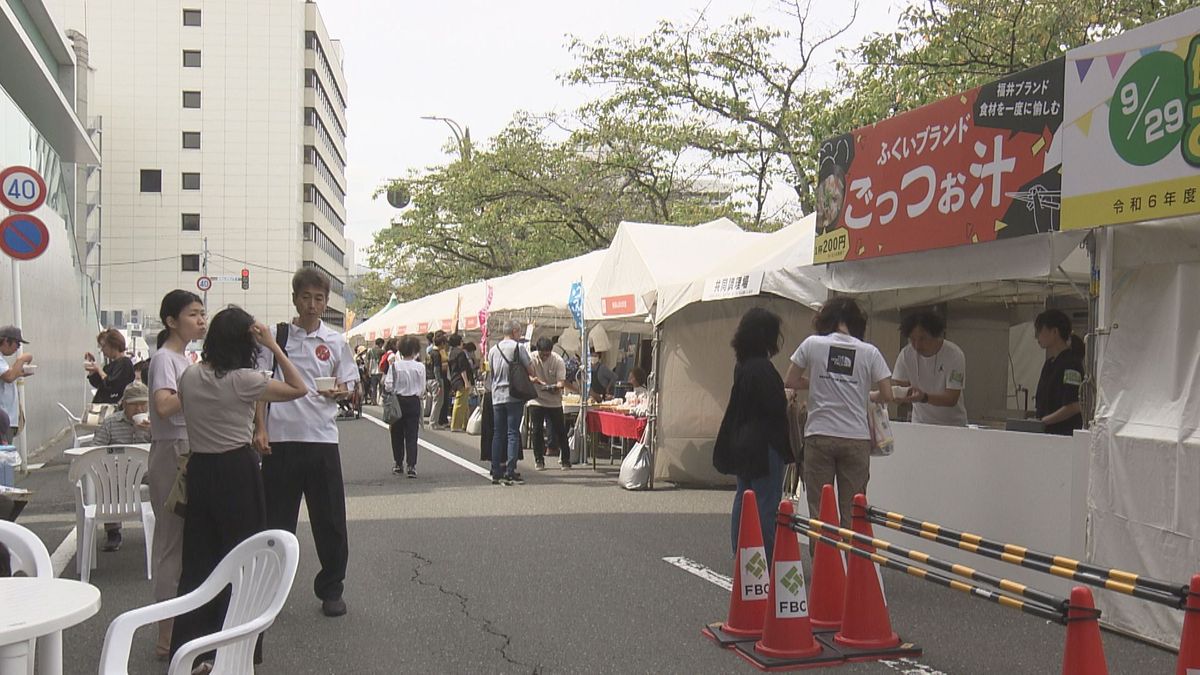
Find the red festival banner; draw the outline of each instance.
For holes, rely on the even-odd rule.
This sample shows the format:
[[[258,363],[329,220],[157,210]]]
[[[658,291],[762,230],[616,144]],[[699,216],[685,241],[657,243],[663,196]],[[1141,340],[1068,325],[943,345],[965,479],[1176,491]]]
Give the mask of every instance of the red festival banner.
[[[819,154],[814,262],[823,263],[862,259],[983,242],[1059,229],[1059,204],[1062,152],[1055,139],[1063,118],[1064,59],[1058,59],[821,143]]]

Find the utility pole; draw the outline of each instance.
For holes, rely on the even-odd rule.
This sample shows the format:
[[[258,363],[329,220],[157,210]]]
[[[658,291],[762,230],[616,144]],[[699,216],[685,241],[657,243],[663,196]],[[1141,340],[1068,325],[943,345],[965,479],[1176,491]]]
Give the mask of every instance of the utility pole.
[[[207,237],[203,237],[202,262],[202,272],[203,276],[208,277],[208,269],[209,253],[207,241]],[[208,305],[207,298],[207,289],[203,293],[203,303],[206,309]]]

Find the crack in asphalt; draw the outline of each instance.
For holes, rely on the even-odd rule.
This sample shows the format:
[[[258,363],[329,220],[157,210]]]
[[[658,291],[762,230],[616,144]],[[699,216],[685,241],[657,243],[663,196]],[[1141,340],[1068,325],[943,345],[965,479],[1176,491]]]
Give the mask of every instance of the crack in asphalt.
[[[434,588],[441,593],[454,598],[458,601],[460,612],[471,621],[479,623],[484,633],[503,639],[503,644],[496,649],[504,660],[509,663],[529,670],[532,675],[538,675],[541,671],[541,664],[533,665],[514,659],[508,654],[508,650],[512,645],[512,637],[496,629],[493,620],[472,615],[468,607],[469,599],[461,593],[446,588],[442,585],[421,578],[421,570],[425,567],[432,566],[433,562],[419,553],[411,550],[402,550],[398,552],[410,555],[415,563],[410,581],[423,586]]]

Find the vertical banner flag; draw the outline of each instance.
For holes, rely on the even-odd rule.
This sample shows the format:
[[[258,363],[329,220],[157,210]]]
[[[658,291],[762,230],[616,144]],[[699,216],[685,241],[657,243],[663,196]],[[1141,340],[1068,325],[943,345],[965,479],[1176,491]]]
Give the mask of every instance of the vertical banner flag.
[[[577,330],[582,331],[583,325],[583,285],[581,281],[572,282],[568,302],[568,307],[574,320],[574,325]]]
[[[1067,55],[1064,151],[1068,159],[1063,174],[1063,229],[1077,229],[1150,220],[1200,213],[1200,26],[1200,8],[1195,8],[1097,43],[1071,50]]]
[[[826,141],[819,146],[814,263],[846,261],[969,244],[1059,229],[1059,203],[1062,155],[1056,137],[1063,118],[1064,62],[1061,58]]]
[[[493,299],[493,288],[490,284],[486,284],[486,292],[484,305],[478,313],[479,324],[481,331],[481,342],[480,349],[482,354],[486,354],[488,349],[488,325],[489,309]]]

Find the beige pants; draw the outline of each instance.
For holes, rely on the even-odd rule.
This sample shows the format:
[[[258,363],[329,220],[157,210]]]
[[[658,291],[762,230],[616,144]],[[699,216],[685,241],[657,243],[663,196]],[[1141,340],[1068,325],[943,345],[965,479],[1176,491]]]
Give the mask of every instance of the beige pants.
[[[156,602],[176,597],[181,569],[184,520],[167,509],[165,505],[176,477],[179,456],[188,452],[188,442],[183,440],[152,441],[149,456],[148,476],[151,503],[155,516],[154,536],[152,554],[153,593]]]
[[[870,441],[817,435],[806,437],[804,449],[803,476],[811,518],[819,517],[822,486],[836,482],[841,526],[847,529],[851,528],[851,507],[854,494],[865,493],[870,474]]]

